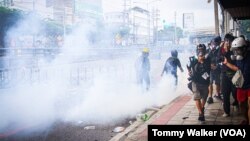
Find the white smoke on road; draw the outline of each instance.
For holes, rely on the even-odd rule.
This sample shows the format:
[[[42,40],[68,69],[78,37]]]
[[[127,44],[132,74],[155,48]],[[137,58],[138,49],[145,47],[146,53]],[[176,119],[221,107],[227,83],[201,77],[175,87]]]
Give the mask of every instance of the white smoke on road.
[[[56,121],[64,121],[75,122],[79,120],[89,123],[100,123],[104,124],[118,122],[126,118],[134,118],[139,113],[152,106],[161,106],[168,103],[176,97],[187,91],[186,86],[186,72],[179,75],[179,84],[176,90],[174,87],[172,78],[165,76],[161,78],[159,77],[165,61],[165,57],[159,60],[155,59],[150,60],[152,69],[150,73],[152,83],[149,91],[144,91],[136,84],[134,68],[134,63],[137,56],[133,53],[129,56],[118,59],[111,59],[86,62],[82,61],[75,63],[76,60],[89,53],[90,44],[86,34],[91,26],[81,26],[71,32],[71,34],[66,36],[65,43],[61,50],[61,54],[55,57],[55,59],[44,64],[37,64],[34,70],[26,66],[28,62],[23,62],[21,73],[9,73],[19,79],[14,83],[19,85],[10,87],[7,89],[1,89],[0,100],[0,133],[12,128],[26,126],[52,125]],[[10,35],[20,33],[27,33],[27,24],[20,24],[7,34]],[[36,20],[33,24],[31,19],[26,19],[21,23],[29,23],[34,28],[39,29],[40,25]],[[35,83],[28,83],[22,79],[28,79],[33,78]],[[102,54],[96,51],[95,54]],[[186,59],[181,57],[181,61]],[[72,85],[76,83],[80,83],[77,85]],[[185,69],[185,62],[183,66]]]

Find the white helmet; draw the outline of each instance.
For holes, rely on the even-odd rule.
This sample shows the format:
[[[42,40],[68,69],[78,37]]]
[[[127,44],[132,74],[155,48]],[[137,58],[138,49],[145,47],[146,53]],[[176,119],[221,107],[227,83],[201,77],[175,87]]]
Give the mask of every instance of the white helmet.
[[[237,48],[245,47],[247,45],[245,39],[241,37],[237,37],[237,38],[233,40],[231,47],[231,50],[233,50]]]

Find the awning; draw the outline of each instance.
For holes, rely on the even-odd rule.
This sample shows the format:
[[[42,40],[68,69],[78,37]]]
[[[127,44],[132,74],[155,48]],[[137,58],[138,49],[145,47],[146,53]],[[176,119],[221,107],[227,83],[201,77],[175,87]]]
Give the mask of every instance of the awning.
[[[250,0],[218,0],[219,4],[221,5],[224,10],[228,11],[228,12],[232,17],[235,20],[241,20],[250,19]]]

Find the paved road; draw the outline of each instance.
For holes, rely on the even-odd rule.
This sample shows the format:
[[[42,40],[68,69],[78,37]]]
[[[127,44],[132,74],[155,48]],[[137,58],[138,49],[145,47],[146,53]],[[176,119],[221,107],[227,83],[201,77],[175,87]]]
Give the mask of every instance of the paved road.
[[[86,129],[84,128],[88,126],[87,125],[79,124],[74,123],[74,124],[70,123],[66,123],[60,122],[56,123],[49,129],[41,131],[35,131],[35,128],[33,127],[26,129],[25,129],[21,131],[16,134],[0,139],[0,140],[9,141],[108,141],[118,133],[112,131],[118,126],[127,127],[130,125],[128,121],[130,120],[127,120],[113,125],[94,125],[95,129]]]

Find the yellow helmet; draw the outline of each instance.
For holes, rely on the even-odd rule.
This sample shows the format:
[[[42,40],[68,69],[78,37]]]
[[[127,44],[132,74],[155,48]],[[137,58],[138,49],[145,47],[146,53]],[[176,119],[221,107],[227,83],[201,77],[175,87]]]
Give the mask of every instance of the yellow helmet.
[[[149,48],[143,48],[142,52],[145,53],[149,53]]]

